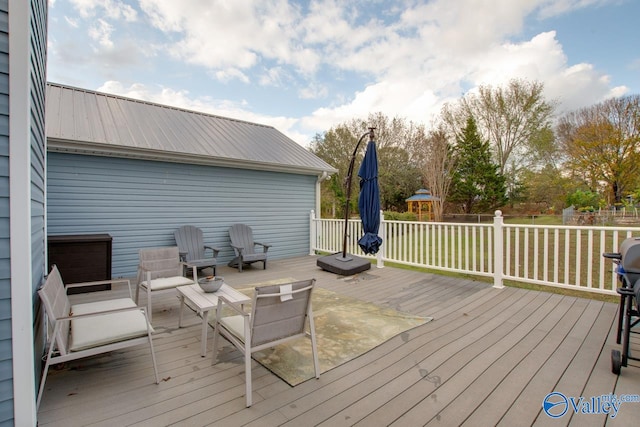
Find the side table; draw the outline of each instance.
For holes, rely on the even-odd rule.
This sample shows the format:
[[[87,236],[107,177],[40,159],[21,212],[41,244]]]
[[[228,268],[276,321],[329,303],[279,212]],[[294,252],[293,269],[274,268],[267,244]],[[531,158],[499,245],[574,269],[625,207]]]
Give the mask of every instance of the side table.
[[[185,299],[190,302],[202,318],[201,347],[201,356],[205,358],[206,354],[208,323],[208,314],[210,310],[215,310],[218,304],[218,296],[222,295],[229,301],[242,305],[251,301],[250,297],[225,284],[217,291],[212,293],[206,293],[196,284],[192,285],[182,286],[176,288],[180,302],[180,307],[178,327],[182,327],[183,310],[185,302]]]

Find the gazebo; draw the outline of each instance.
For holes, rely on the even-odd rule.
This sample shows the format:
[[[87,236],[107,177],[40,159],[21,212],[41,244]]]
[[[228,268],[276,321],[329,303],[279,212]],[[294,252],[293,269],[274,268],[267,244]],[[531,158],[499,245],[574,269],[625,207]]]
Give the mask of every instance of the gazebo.
[[[432,205],[433,201],[437,201],[441,199],[432,195],[430,190],[426,189],[420,189],[412,196],[406,199],[408,208],[408,212],[416,213],[418,217],[418,221],[422,221],[423,217],[427,221],[433,220],[433,209]]]

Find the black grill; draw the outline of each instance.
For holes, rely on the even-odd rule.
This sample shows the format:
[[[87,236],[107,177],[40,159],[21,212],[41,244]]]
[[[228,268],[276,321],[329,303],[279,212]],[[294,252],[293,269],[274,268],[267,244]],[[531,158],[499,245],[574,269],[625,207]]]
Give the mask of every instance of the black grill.
[[[640,360],[630,355],[630,333],[638,333],[632,329],[640,323],[640,238],[634,237],[625,239],[619,247],[619,253],[604,253],[603,256],[614,260],[617,265],[617,271],[621,284],[616,290],[620,297],[617,337],[616,341],[619,345],[622,340],[622,352],[616,349],[612,350],[611,358],[612,364],[612,373],[620,374],[621,367],[626,367],[628,360]]]

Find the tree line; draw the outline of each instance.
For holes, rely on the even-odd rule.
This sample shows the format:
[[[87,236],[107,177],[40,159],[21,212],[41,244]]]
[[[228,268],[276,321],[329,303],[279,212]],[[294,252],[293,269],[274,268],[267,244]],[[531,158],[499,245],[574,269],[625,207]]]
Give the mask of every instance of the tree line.
[[[446,104],[429,126],[399,117],[389,117],[381,113],[372,113],[366,118],[354,118],[315,136],[309,149],[339,171],[321,185],[322,216],[327,217],[343,217],[346,200],[345,180],[352,152],[361,136],[374,126],[378,153],[381,206],[384,211],[405,212],[407,207],[405,200],[421,188],[428,188],[436,199],[433,205],[434,219],[439,222],[445,213],[492,213],[496,209],[530,214],[555,213],[572,204],[620,205],[640,200],[640,95],[633,95],[610,99],[572,112],[557,114],[558,101],[545,99],[543,83],[515,78],[503,86],[482,86],[454,102]],[[357,212],[357,198],[352,198],[350,212]],[[352,194],[357,194],[358,179],[354,175]],[[356,165],[361,161],[364,151],[357,152]]]

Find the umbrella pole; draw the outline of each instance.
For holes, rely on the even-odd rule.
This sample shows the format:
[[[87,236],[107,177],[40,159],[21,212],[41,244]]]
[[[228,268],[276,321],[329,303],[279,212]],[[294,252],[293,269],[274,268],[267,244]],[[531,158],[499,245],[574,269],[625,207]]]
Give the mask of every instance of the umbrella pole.
[[[352,154],[346,180],[346,197],[345,216],[344,227],[343,246],[342,257],[336,257],[336,259],[343,261],[349,261],[353,258],[347,256],[347,241],[348,225],[351,191],[351,184],[356,154],[358,149],[364,138],[368,135],[370,141],[374,139],[374,131],[375,127],[369,127],[369,131],[361,136]]]

